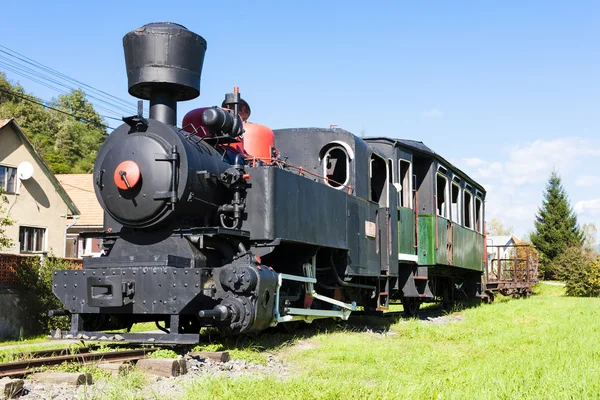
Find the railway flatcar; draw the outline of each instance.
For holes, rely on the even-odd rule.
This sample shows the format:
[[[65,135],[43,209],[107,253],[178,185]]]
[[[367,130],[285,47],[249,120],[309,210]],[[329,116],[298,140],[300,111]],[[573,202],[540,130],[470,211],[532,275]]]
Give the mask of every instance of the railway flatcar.
[[[325,318],[347,319],[355,310],[377,313],[387,309],[391,301],[400,301],[408,314],[414,314],[424,301],[442,301],[447,307],[460,298],[477,298],[483,294],[484,244],[483,230],[485,189],[421,142],[384,138],[362,139],[342,129],[303,128],[274,130],[246,122],[239,117],[242,101],[238,90],[225,96],[224,107],[201,108],[186,115],[183,129],[176,128],[177,102],[197,98],[207,41],[176,23],[154,23],[128,33],[123,40],[130,94],[150,102],[150,117],[130,116],[109,136],[98,153],[94,169],[96,195],[105,212],[104,230],[90,234],[103,239],[104,253],[102,257],[84,259],[82,271],[54,271],[54,292],[65,308],[51,311],[55,315],[71,315],[71,329],[53,334],[54,338],[87,337],[114,340],[116,336],[105,331],[130,328],[136,322],[154,321],[163,334],[119,333],[121,341],[162,343],[197,343],[202,327],[215,327],[229,335],[254,333],[279,324]]]

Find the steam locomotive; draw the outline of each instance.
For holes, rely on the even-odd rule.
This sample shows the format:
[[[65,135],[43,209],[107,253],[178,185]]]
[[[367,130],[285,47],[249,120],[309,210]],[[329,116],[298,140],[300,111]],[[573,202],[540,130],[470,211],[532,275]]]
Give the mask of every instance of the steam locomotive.
[[[197,98],[207,41],[179,24],[154,22],[128,33],[123,39],[130,95],[150,102],[149,119],[140,113],[123,119],[124,123],[110,134],[97,155],[94,169],[95,191],[106,217],[103,231],[90,234],[103,239],[104,256],[85,259],[81,270],[54,271],[53,290],[65,309],[50,311],[54,315],[71,315],[71,330],[53,333],[56,338],[76,337],[161,343],[197,343],[202,327],[215,327],[230,335],[258,332],[274,325],[325,318],[347,319],[352,312],[378,313],[389,308],[390,302],[401,301],[407,314],[414,314],[424,301],[440,301],[449,306],[455,299],[480,297],[484,256],[483,228],[485,189],[421,142],[381,137],[362,139],[342,129],[309,128],[272,130],[262,125],[245,122],[240,116],[243,103],[238,90],[226,95],[225,106],[197,109],[185,116],[182,130],[177,127],[177,102]],[[105,333],[152,320],[163,333]]]

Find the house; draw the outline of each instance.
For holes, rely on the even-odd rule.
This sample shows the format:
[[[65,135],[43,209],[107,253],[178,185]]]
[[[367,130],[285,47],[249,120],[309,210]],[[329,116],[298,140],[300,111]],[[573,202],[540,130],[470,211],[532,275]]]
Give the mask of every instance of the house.
[[[80,215],[75,224],[69,227],[67,231],[66,250],[66,257],[80,258],[90,256],[100,256],[102,249],[101,239],[95,238],[82,238],[79,233],[94,231],[101,231],[103,228],[104,213],[96,197],[94,189],[93,174],[57,174],[56,177],[80,211]]]
[[[5,233],[13,242],[9,248],[1,249],[3,253],[20,254],[51,254],[58,257],[65,257],[66,233],[69,226],[75,222],[80,213],[75,204],[45,163],[14,119],[0,120],[0,187],[7,200],[2,206],[2,214],[13,221],[12,226],[5,227]]]
[[[488,249],[488,259],[503,259],[510,255],[507,253],[514,247],[511,247],[515,245],[524,244],[519,238],[514,235],[507,235],[503,236],[486,236],[486,242]]]

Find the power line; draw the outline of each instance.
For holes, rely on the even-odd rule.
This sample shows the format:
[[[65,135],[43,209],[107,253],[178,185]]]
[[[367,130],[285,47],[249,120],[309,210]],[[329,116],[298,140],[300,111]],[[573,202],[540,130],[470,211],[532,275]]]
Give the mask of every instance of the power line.
[[[48,77],[32,69],[14,62],[4,57],[0,53],[0,64],[3,68],[37,83],[63,94],[70,90],[76,90],[77,88]],[[122,106],[114,104],[98,97],[86,93],[86,97],[97,100],[97,101],[107,105],[114,109],[107,108],[98,104],[94,104],[96,108],[105,110],[111,113],[120,114],[130,114],[132,110],[125,110]],[[68,90],[66,91],[53,85],[57,85],[64,88]]]
[[[16,93],[0,88],[0,92],[3,92],[9,95],[20,98],[26,101],[37,104],[43,107],[72,117],[80,121],[86,122],[92,125],[100,127],[107,129],[112,129],[112,130],[116,129],[111,126],[88,120],[74,114],[55,108],[44,103],[30,98],[28,96]],[[118,118],[111,117],[105,116],[101,116],[101,117],[119,120]]]
[[[72,90],[79,90],[81,86],[87,88],[85,95],[96,109],[103,110],[109,113],[119,115],[132,115],[137,113],[137,106],[128,101],[96,88],[45,65],[26,56],[3,45],[0,45],[0,67],[62,94],[68,93],[63,89]],[[121,121],[121,118],[103,116],[103,117]],[[149,114],[148,108],[144,107],[144,113]],[[182,126],[182,120],[178,120],[177,123]]]
[[[115,96],[99,89],[97,89],[85,83],[71,77],[52,68],[38,62],[5,46],[1,45],[0,47],[6,50],[0,50],[1,52],[11,57],[19,60],[23,62],[57,77],[87,88],[96,93],[119,103],[123,106],[132,108],[137,111],[137,107],[130,102],[121,98]]]

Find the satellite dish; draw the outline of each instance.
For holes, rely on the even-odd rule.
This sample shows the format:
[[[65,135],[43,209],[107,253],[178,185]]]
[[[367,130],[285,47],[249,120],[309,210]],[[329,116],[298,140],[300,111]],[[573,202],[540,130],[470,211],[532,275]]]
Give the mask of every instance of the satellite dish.
[[[24,181],[29,179],[32,177],[33,173],[33,167],[31,163],[26,161],[24,161],[19,164],[17,168],[17,174],[20,180]]]

